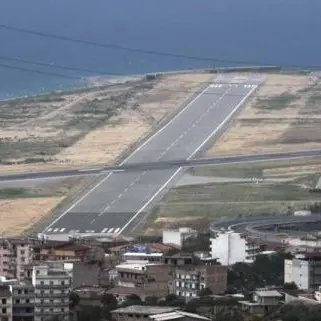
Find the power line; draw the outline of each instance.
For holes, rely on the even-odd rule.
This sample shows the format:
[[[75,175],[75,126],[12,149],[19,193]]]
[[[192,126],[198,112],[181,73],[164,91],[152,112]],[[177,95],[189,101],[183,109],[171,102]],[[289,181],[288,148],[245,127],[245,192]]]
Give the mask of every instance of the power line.
[[[64,65],[55,64],[40,62],[19,58],[15,58],[4,56],[0,56],[0,60],[16,62],[38,66],[64,70],[77,71],[106,76],[110,75],[113,76],[126,76],[130,77],[130,75],[122,73],[99,71],[91,69],[75,67],[72,67]],[[213,83],[213,81],[203,81],[187,80],[183,80],[176,78],[172,78],[167,81],[176,81],[178,80],[183,83],[193,83],[197,84],[204,85],[208,84],[209,85]],[[40,71],[22,67],[18,67],[22,69],[27,69],[24,71],[31,71],[29,72],[39,73],[57,76],[62,77],[69,77],[68,75],[58,74],[44,71]],[[274,87],[280,85],[291,88],[297,86],[301,87],[301,84],[281,84],[276,83],[272,84],[265,84],[265,86]],[[12,69],[19,68],[11,65],[2,65],[3,67],[7,67],[12,66]],[[219,84],[228,84],[231,82],[225,82],[223,81]]]
[[[17,62],[26,64],[30,64],[38,66],[60,69],[73,71],[77,71],[89,73],[94,74],[109,75],[126,76],[126,74],[117,73],[109,72],[104,72],[85,68],[73,67],[68,66],[64,65],[59,65],[47,63],[33,61],[20,58],[15,58],[3,56],[0,56],[0,59],[3,60]]]
[[[5,24],[0,24],[0,28],[17,32],[39,36],[49,38],[71,42],[98,47],[125,51],[142,53],[145,54],[161,56],[166,56],[176,58],[193,60],[202,61],[226,63],[236,65],[252,65],[269,66],[273,66],[276,64],[269,64],[260,62],[241,60],[237,60],[225,59],[214,57],[194,56],[183,54],[172,53],[153,50],[151,50],[122,46],[113,44],[96,42],[87,40],[70,37],[49,33],[23,28],[12,26]],[[321,69],[321,65],[292,65],[282,65],[282,67],[287,68],[314,69]]]
[[[18,66],[14,66],[0,63],[0,67],[6,68],[9,69],[24,71],[29,72],[41,74],[50,75],[52,76],[64,78],[76,80],[81,80],[81,77],[70,76],[65,74],[56,73],[43,71],[38,70],[24,67]]]

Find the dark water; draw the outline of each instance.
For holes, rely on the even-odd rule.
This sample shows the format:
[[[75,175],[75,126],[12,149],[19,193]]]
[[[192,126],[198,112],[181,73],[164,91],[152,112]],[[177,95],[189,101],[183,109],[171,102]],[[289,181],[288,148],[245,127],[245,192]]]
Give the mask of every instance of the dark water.
[[[178,53],[195,56],[216,57],[228,60],[242,60],[250,62],[283,65],[321,65],[321,0],[91,0],[0,0],[0,24],[5,24],[99,42],[158,51]],[[0,29],[0,55],[84,68],[106,73],[133,74],[156,71],[219,65],[223,64],[206,61],[182,59],[93,47]],[[79,81],[75,80],[0,67],[0,98],[74,86]],[[10,64],[45,71],[56,72],[75,77],[89,76],[89,73],[65,71],[21,64],[0,60],[0,64]]]

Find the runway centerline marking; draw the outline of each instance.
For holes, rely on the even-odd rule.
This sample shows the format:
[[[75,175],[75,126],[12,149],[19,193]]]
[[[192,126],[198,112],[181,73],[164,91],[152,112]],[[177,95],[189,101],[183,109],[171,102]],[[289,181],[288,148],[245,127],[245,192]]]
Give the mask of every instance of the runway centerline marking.
[[[189,160],[208,142],[226,123],[234,114],[246,100],[253,92],[257,87],[256,85],[255,87],[253,87],[233,109],[227,116],[207,137],[194,151],[194,152],[190,154],[187,160]],[[174,173],[158,190],[146,203],[142,206],[128,222],[119,230],[117,234],[121,234],[123,230],[124,230],[136,219],[138,215],[146,209],[149,205],[164,189],[174,178],[177,174],[181,171],[182,167],[179,167]]]

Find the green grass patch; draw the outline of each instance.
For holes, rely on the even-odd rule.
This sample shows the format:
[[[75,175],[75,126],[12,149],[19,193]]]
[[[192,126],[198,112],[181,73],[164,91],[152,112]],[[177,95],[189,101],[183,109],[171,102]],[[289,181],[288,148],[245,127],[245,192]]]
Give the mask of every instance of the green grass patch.
[[[253,203],[230,203],[208,204],[191,204],[185,205],[172,203],[164,204],[160,204],[155,210],[155,216],[158,217],[182,217],[181,218],[194,216],[197,217],[203,217],[209,219],[226,219],[236,217],[242,217],[264,215],[264,214],[271,215],[275,215],[286,214],[290,208],[297,210],[305,210],[307,205],[315,203],[315,201],[302,201],[298,202],[280,201],[282,202],[265,203],[267,202]]]
[[[298,185],[287,183],[249,183],[222,183],[216,184],[196,185],[184,186],[173,189],[164,199],[165,202],[183,202],[187,204],[195,202],[241,202],[245,201],[249,202],[258,201],[288,201],[307,200],[311,199],[311,195],[308,189],[305,189]]]
[[[27,197],[28,196],[28,192],[24,189],[20,188],[6,188],[4,189],[0,189],[0,199],[12,199],[16,198]]]
[[[321,165],[321,158],[315,157],[317,158],[307,158],[287,160],[275,161],[258,162],[245,164],[223,165],[210,166],[193,168],[190,171],[190,173],[196,176],[218,177],[235,178],[263,178],[264,170],[273,169],[282,169],[282,167],[285,171],[290,167],[310,166],[317,165]],[[289,175],[284,175],[283,178],[289,177]],[[320,174],[317,170],[315,174]],[[283,177],[280,174],[279,178]]]
[[[280,110],[289,107],[294,101],[298,99],[299,98],[295,95],[287,93],[282,94],[274,97],[268,98],[263,99],[263,98],[257,100],[257,104],[256,108],[260,109],[269,110]]]

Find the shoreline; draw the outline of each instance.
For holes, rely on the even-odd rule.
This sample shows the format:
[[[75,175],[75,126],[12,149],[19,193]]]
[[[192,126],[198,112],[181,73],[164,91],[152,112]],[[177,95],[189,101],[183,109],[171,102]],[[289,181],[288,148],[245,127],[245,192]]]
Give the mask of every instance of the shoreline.
[[[72,86],[68,88],[48,91],[41,93],[30,93],[30,95],[23,95],[5,99],[0,99],[0,107],[8,103],[17,100],[41,97],[52,94],[72,94],[78,91],[112,85],[122,84],[127,81],[140,79],[149,75],[161,76],[166,75],[181,75],[189,73],[214,73],[245,72],[257,72],[261,73],[274,72],[286,73],[290,72],[296,74],[302,73],[302,70],[295,69],[291,70],[287,69],[283,69],[279,66],[235,66],[231,67],[225,66],[227,67],[207,68],[197,68],[178,70],[158,71],[140,74],[126,75],[109,75],[103,76],[99,75],[86,77],[80,77],[78,81],[85,81],[85,83],[83,84]],[[314,70],[306,71],[305,72],[311,72]]]

